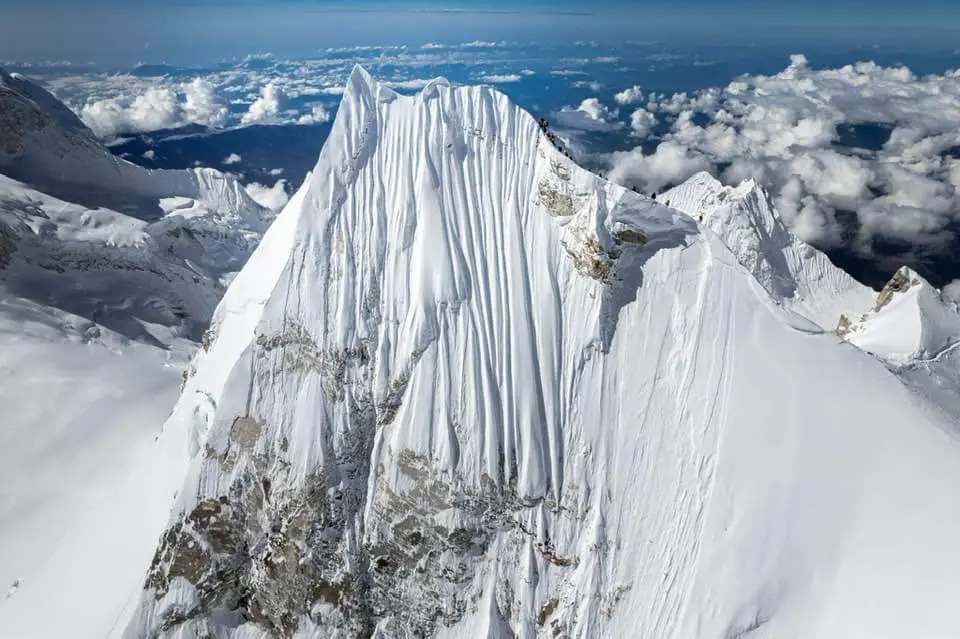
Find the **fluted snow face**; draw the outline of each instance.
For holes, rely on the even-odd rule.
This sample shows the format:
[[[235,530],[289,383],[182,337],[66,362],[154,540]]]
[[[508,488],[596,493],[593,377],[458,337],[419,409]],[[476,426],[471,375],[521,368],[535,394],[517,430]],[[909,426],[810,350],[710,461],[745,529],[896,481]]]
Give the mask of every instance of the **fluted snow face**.
[[[889,633],[891,628],[948,628],[959,558],[953,551],[960,516],[927,528],[914,504],[960,477],[960,450],[915,406],[902,386],[871,359],[827,336],[801,332],[715,234],[701,231],[695,219],[604,181],[570,163],[549,144],[533,119],[495,90],[433,82],[415,97],[401,97],[357,69],[351,76],[334,127],[311,177],[284,211],[217,311],[209,353],[203,354],[166,429],[164,447],[191,436],[194,457],[146,578],[145,589],[126,636],[195,636],[205,631],[246,636],[541,636],[729,637],[761,627],[777,636],[849,636],[848,629]],[[915,603],[926,612],[922,620],[900,615]]]

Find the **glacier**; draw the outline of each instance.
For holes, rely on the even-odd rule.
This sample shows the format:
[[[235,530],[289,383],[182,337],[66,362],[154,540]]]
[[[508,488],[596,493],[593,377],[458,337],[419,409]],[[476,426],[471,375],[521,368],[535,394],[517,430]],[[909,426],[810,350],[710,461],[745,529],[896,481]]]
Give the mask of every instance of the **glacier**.
[[[875,296],[791,235],[757,184],[719,188],[701,177],[674,194],[668,208],[577,167],[546,140],[534,119],[496,90],[433,81],[415,96],[400,96],[357,67],[350,77],[332,132],[311,175],[271,228],[216,310],[208,349],[200,355],[157,445],[182,479],[167,487],[173,501],[150,504],[159,543],[143,556],[145,589],[131,601],[124,637],[314,636],[950,637],[960,632],[952,596],[959,572],[960,504],[950,488],[960,477],[957,412],[920,395],[884,363],[833,331],[841,310],[854,314]]]
[[[729,187],[702,173],[652,200],[578,167],[547,140],[535,119],[495,89],[432,81],[415,96],[399,95],[358,67],[350,75],[332,131],[311,174],[276,219],[250,201],[239,185],[215,171],[150,172],[113,158],[57,99],[20,76],[0,74],[0,401],[0,476],[11,489],[0,496],[0,579],[13,584],[0,605],[0,635],[15,637],[650,637],[956,637],[960,626],[952,596],[960,579],[960,503],[951,492],[960,476],[960,316],[955,305],[910,269],[901,269],[878,296],[790,233],[763,187],[751,180]]]

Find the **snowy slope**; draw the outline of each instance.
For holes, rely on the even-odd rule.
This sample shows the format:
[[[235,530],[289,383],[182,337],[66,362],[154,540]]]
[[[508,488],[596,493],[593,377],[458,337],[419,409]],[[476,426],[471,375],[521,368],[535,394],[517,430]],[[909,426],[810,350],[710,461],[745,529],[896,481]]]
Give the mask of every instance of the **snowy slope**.
[[[944,409],[955,421],[960,422],[960,312],[955,302],[946,298],[927,281],[911,269],[903,266],[885,285],[870,308],[860,315],[844,314],[838,323],[837,333],[852,344],[880,359],[906,383],[916,394]]]
[[[207,205],[211,208],[242,220],[248,225],[260,223],[261,209],[235,180],[212,169],[174,170],[147,170],[114,156],[69,109],[43,88],[18,74],[8,74],[0,67],[0,173],[52,196],[91,208],[106,207],[140,219],[153,220],[165,213],[159,202],[162,198],[185,197]]]
[[[140,567],[125,560],[130,529],[137,526],[141,492],[133,489],[145,464],[154,455],[152,440],[176,397],[181,367],[168,364],[160,350],[134,345],[120,354],[98,345],[24,334],[22,324],[11,319],[10,299],[0,299],[0,401],[4,408],[0,428],[0,568],[0,637],[105,636],[121,611],[125,595],[143,578]],[[32,617],[16,632],[9,625],[8,613],[29,610]],[[52,620],[60,618],[60,632],[49,632]],[[43,611],[57,611],[44,621]],[[83,534],[94,523],[93,534]]]
[[[235,180],[214,170],[150,171],[114,157],[68,109],[48,92],[21,76],[0,72],[0,285],[9,293],[79,315],[136,340],[167,346],[178,335],[198,340],[230,278],[244,265],[273,215],[253,201]]]
[[[126,637],[406,636],[855,637],[957,637],[960,621],[952,596],[960,583],[960,505],[951,488],[960,480],[960,447],[943,412],[922,403],[876,360],[828,333],[808,331],[792,310],[823,321],[831,289],[843,295],[856,288],[781,240],[774,243],[796,285],[793,304],[740,252],[730,252],[730,235],[598,178],[567,161],[543,138],[534,120],[495,90],[432,82],[416,97],[399,96],[358,69],[351,75],[335,124],[312,175],[286,209],[218,309],[212,344],[197,365],[158,444],[166,456],[190,439],[193,454],[167,524],[164,503],[151,504],[158,545]]]
[[[913,360],[933,358],[960,340],[960,318],[955,303],[945,300],[940,292],[918,274],[907,267],[902,267],[884,287],[870,308],[858,318],[843,317],[838,330],[846,339],[863,350],[876,355],[894,365],[904,364]]]
[[[753,180],[747,180],[736,187],[725,186],[707,173],[701,171],[683,184],[660,195],[657,201],[689,214],[719,236],[774,300],[827,330],[834,330],[841,314],[856,311],[869,305],[875,293],[832,264],[826,255],[798,238],[790,232],[773,205],[767,192]]]
[[[174,402],[192,356],[229,281],[246,262],[273,214],[254,203],[235,181],[214,171],[151,172],[114,159],[66,107],[27,79],[0,73],[0,403],[0,596],[0,637],[105,637],[122,616],[127,597],[142,582],[143,566],[136,561],[154,541],[157,528],[141,510],[170,499],[169,485],[182,479],[181,467],[158,454],[153,441]],[[185,440],[170,458],[181,461],[186,455]]]

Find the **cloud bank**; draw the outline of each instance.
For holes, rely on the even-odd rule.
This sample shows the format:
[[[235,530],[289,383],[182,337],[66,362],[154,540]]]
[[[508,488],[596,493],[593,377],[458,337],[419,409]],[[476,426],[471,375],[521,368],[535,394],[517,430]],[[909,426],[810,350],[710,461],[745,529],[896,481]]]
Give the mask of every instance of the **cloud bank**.
[[[494,84],[511,83],[520,81],[523,77],[521,74],[487,74],[476,77],[480,81],[486,83]]]
[[[634,185],[656,192],[701,170],[709,170],[728,183],[754,176],[769,189],[790,226],[802,238],[826,249],[851,242],[850,225],[841,224],[840,217],[855,215],[853,248],[864,255],[871,255],[875,242],[891,241],[936,250],[953,240],[960,217],[960,70],[920,78],[904,67],[888,68],[868,61],[835,69],[812,69],[803,55],[794,55],[786,69],[772,76],[745,76],[720,89],[709,89],[692,94],[646,96],[647,104],[631,114],[631,130],[644,137],[659,120],[670,128],[653,151],[639,147],[610,156],[610,178]],[[638,86],[615,95],[619,104],[643,102]]]
[[[254,182],[245,185],[244,188],[253,200],[265,207],[275,211],[278,211],[284,207],[288,201],[289,197],[286,191],[286,180],[280,179],[272,187],[268,187],[259,183]]]
[[[297,122],[300,124],[319,124],[329,122],[331,118],[331,115],[327,109],[321,104],[314,104],[311,108],[311,112],[300,116]]]
[[[280,92],[275,82],[271,81],[264,86],[259,97],[250,105],[247,112],[241,117],[241,124],[249,124],[267,121],[271,120],[278,114],[280,105]]]

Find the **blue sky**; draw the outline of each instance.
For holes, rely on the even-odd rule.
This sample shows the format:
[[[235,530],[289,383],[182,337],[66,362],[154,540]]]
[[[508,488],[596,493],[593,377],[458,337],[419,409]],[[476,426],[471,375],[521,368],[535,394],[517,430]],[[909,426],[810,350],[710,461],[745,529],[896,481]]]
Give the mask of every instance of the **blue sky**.
[[[126,63],[167,61],[181,64],[202,63],[268,49],[282,55],[304,55],[329,46],[420,43],[439,40],[504,39],[520,42],[563,41],[586,38],[608,41],[665,38],[676,40],[767,44],[788,41],[797,49],[832,43],[854,44],[899,43],[912,47],[957,46],[952,25],[960,24],[960,2],[925,0],[905,2],[854,0],[799,0],[792,2],[753,0],[675,0],[669,3],[638,0],[603,0],[587,2],[566,0],[430,0],[379,2],[277,0],[0,0],[0,60],[65,59],[76,62]]]

